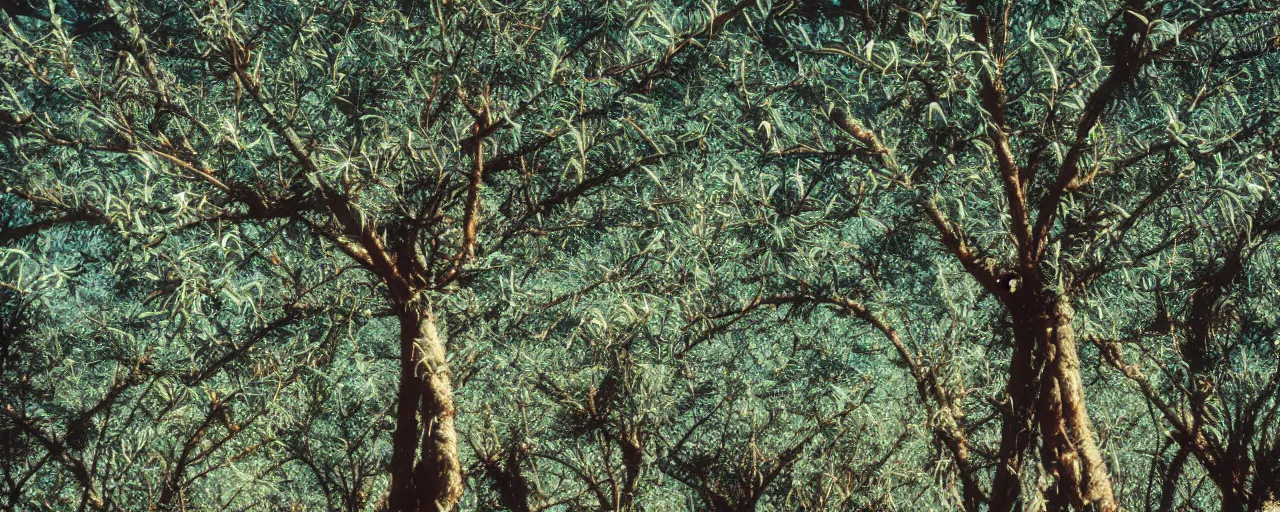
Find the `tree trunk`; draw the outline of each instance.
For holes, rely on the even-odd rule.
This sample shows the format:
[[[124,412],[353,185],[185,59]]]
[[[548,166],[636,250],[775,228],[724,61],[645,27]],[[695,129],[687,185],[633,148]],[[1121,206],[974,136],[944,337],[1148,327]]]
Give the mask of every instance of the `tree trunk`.
[[[943,427],[941,434],[935,429],[935,434],[947,445],[953,456],[961,484],[962,494],[962,504],[964,512],[980,512],[982,503],[986,501],[977,478],[976,469],[970,461],[967,439],[963,431],[956,423],[955,418],[950,418],[950,424]]]
[[[1178,489],[1178,484],[1184,470],[1185,464],[1190,453],[1186,447],[1182,445],[1176,453],[1165,472],[1162,479],[1160,499],[1158,511],[1163,512],[1172,512]]]
[[[1188,435],[1182,437],[1183,445],[1191,449],[1221,493],[1220,509],[1225,512],[1244,512],[1249,501],[1246,477],[1249,471],[1246,452],[1223,445],[1223,439],[1206,432],[1206,427],[1217,424],[1220,428],[1224,419],[1212,412],[1209,404],[1216,381],[1214,374],[1222,363],[1222,357],[1214,342],[1214,327],[1219,316],[1222,301],[1245,270],[1244,243],[1242,239],[1223,259],[1223,264],[1205,277],[1191,297],[1191,305],[1186,322],[1190,331],[1180,349],[1187,364],[1187,381],[1185,385],[1190,392],[1189,398],[1191,422]]]
[[[617,501],[617,509],[623,511],[636,510],[634,505],[638,492],[639,479],[644,463],[644,434],[634,425],[626,425],[618,434],[618,441],[622,456],[622,461],[625,469],[623,483]]]
[[[397,411],[397,423],[393,444],[391,493],[388,498],[388,509],[397,512],[444,512],[452,509],[462,494],[461,474],[458,458],[451,384],[444,348],[436,328],[433,315],[426,305],[415,302],[402,307],[398,315],[400,323],[401,365]]]
[[[1041,461],[1054,482],[1045,495],[1048,510],[1082,509],[1089,507],[1100,512],[1118,511],[1107,469],[1096,443],[1086,408],[1074,330],[1071,324],[1073,312],[1063,300],[1048,290],[1034,285],[1006,302],[1014,324],[1014,349],[1007,387],[1010,403],[1004,414],[998,463],[988,506],[992,512],[1005,512],[1019,508],[1021,502],[1023,457],[1038,435],[1042,436]]]
[[[1039,421],[1043,437],[1042,454],[1047,468],[1056,479],[1052,497],[1057,499],[1061,508],[1068,504],[1079,511],[1090,505],[1099,512],[1113,512],[1119,509],[1113,493],[1108,471],[1100,451],[1097,446],[1093,429],[1086,407],[1074,330],[1071,324],[1074,314],[1069,305],[1059,298],[1053,298],[1044,310],[1042,318],[1041,346],[1046,360],[1046,378],[1042,380]]]
[[[1012,309],[1014,320],[1014,347],[1009,369],[1009,379],[1007,384],[1008,406],[1004,410],[996,472],[992,482],[991,494],[988,505],[991,512],[1007,512],[1020,508],[1022,487],[1022,468],[1026,451],[1034,441],[1037,434],[1034,424],[1036,398],[1039,386],[1040,368],[1034,325],[1024,320],[1026,316],[1017,306]]]

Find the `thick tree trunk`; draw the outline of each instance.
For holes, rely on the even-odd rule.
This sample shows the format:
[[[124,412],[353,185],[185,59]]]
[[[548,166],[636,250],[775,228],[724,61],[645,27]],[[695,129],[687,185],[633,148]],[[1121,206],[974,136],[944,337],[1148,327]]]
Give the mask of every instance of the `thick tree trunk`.
[[[401,370],[397,411],[397,423],[393,444],[391,493],[388,498],[388,509],[397,512],[441,512],[451,510],[462,495],[460,467],[458,459],[451,384],[444,350],[431,311],[424,305],[413,303],[402,308],[400,314]]]
[[[1108,471],[1100,451],[1097,446],[1093,429],[1086,407],[1075,335],[1071,322],[1074,314],[1069,305],[1059,299],[1055,299],[1045,309],[1041,342],[1046,363],[1046,378],[1042,380],[1039,421],[1043,437],[1042,454],[1046,467],[1056,478],[1056,486],[1051,492],[1050,503],[1064,509],[1068,504],[1079,511],[1088,506],[1100,512],[1113,512],[1119,509],[1113,493]]]
[[[999,457],[988,507],[993,512],[1006,512],[1020,507],[1023,482],[1022,469],[1026,452],[1039,434],[1042,438],[1041,461],[1054,482],[1045,494],[1048,510],[1086,509],[1109,512],[1118,510],[1107,469],[1097,445],[1085,402],[1074,330],[1071,324],[1073,313],[1067,304],[1051,292],[1042,290],[1025,290],[1008,303],[1014,326],[1014,352],[1010,364],[1007,391],[1011,403],[1004,413]]]
[[[1009,379],[1007,384],[1008,406],[1004,411],[996,473],[993,479],[988,507],[991,512],[1008,512],[1020,507],[1023,483],[1022,468],[1026,451],[1036,438],[1035,419],[1035,403],[1039,386],[1040,369],[1034,325],[1020,319],[1025,317],[1020,311],[1014,310],[1014,348],[1009,370]]]

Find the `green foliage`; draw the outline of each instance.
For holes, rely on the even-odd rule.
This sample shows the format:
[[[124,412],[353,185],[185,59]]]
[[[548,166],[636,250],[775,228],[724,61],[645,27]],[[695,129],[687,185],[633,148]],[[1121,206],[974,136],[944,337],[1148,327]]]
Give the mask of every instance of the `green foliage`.
[[[992,492],[1010,410],[1021,296],[992,287],[1001,272],[1036,272],[1035,290],[1072,307],[1088,413],[1121,506],[1227,508],[1232,492],[1254,509],[1280,497],[1280,379],[1277,131],[1280,19],[1270,2],[1047,2],[781,1],[740,2],[378,1],[209,2],[52,0],[4,3],[0,76],[0,507],[20,509],[378,509],[388,507],[406,349],[398,319],[425,310],[438,320],[452,378],[465,510],[796,510],[964,509],[967,479]],[[1020,507],[1039,511],[1059,475],[1031,454]],[[968,460],[947,444],[959,433]]]

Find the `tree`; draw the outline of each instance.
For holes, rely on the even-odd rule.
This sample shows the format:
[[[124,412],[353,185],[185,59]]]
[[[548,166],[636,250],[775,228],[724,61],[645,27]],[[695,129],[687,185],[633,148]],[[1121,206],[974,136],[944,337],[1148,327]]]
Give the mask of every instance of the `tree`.
[[[639,20],[626,6],[463,4],[389,7],[342,2],[288,6],[215,4],[191,10],[179,5],[107,2],[8,10],[6,54],[16,65],[6,70],[6,82],[16,91],[4,106],[14,154],[31,172],[8,170],[7,194],[25,202],[32,222],[6,230],[5,239],[19,240],[58,225],[99,224],[157,255],[176,249],[186,232],[233,233],[248,247],[242,266],[280,278],[264,287],[281,294],[285,317],[333,302],[348,268],[360,269],[383,303],[374,315],[397,319],[400,363],[388,507],[397,510],[450,509],[462,493],[449,369],[432,298],[463,290],[512,237],[540,232],[556,212],[599,188],[670,156],[636,122],[649,113],[628,104],[682,64],[747,4],[743,3],[692,23],[688,33],[653,25],[648,41],[621,37]],[[330,266],[331,276],[305,283],[296,276]],[[173,306],[190,312],[192,298],[184,295]]]
[[[1250,511],[1275,501],[1280,374],[1276,368],[1276,87],[1280,13],[1270,2],[858,1],[665,2],[437,1],[165,2],[60,0],[3,4],[0,197],[0,451],[4,506],[67,509],[311,508],[412,510],[885,509],[905,504],[976,511],[1207,507]]]
[[[765,17],[741,66],[767,71],[759,81],[739,77],[738,112],[725,125],[769,127],[774,145],[758,148],[764,166],[782,174],[771,196],[753,199],[777,213],[758,222],[766,229],[801,231],[783,236],[811,252],[776,261],[782,276],[757,263],[760,291],[739,313],[765,305],[826,304],[866,322],[891,342],[934,419],[933,429],[963,483],[965,509],[1011,510],[1027,500],[1026,452],[1038,444],[1040,474],[1054,483],[1040,491],[1049,508],[1120,508],[1085,393],[1080,340],[1103,343],[1109,360],[1124,367],[1107,334],[1149,324],[1154,310],[1168,323],[1167,303],[1190,292],[1184,315],[1191,329],[1179,342],[1187,370],[1173,381],[1203,382],[1219,357],[1258,357],[1241,346],[1207,356],[1221,296],[1268,240],[1274,224],[1274,89],[1268,86],[1235,87],[1233,82],[1275,67],[1276,8],[1250,2],[1162,3],[974,2],[952,4],[862,3],[816,11],[805,2],[778,3]],[[916,309],[951,312],[951,322],[974,322],[975,311],[1009,326],[992,334],[1010,349],[1003,393],[988,396],[1001,422],[989,490],[983,489],[972,456],[975,424],[964,419],[967,376],[943,377],[947,363],[922,363],[891,320]],[[1224,509],[1239,509],[1251,494],[1242,482],[1269,489],[1267,472],[1249,469],[1249,462],[1222,463],[1198,437],[1206,413],[1190,413],[1194,421],[1165,406],[1179,444],[1216,470]],[[1268,453],[1269,438],[1252,440],[1262,406],[1275,400],[1267,384],[1251,384],[1263,397],[1235,398],[1244,425],[1235,442]],[[844,229],[854,221],[881,225],[884,244],[833,246],[825,228]],[[1189,409],[1203,408],[1210,384],[1187,384]],[[1168,274],[1163,270],[1207,260],[1224,262],[1205,271]],[[948,273],[962,272],[976,288],[963,295],[952,290]],[[737,130],[740,151],[759,146],[748,130]],[[861,280],[830,272],[848,260]],[[933,296],[906,301],[899,295],[922,292]],[[903,264],[927,267],[918,271],[884,268]],[[961,343],[951,332],[937,343]],[[1147,395],[1166,405],[1149,384]],[[1142,372],[1125,370],[1142,385]]]

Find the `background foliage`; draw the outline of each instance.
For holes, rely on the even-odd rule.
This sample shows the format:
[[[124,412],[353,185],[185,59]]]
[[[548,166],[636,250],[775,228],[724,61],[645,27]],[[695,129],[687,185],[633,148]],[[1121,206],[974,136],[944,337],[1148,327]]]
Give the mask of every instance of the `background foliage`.
[[[434,313],[451,373],[464,510],[995,510],[1003,431],[1019,405],[1010,396],[1020,326],[1005,271],[1027,277],[1019,216],[1044,247],[1033,263],[1036,290],[1069,302],[1089,415],[1118,503],[1129,510],[1259,509],[1280,496],[1277,140],[1280,16],[1267,1],[1046,2],[784,1],[370,1],[212,2],[35,0],[3,2],[0,63],[0,507],[8,509],[373,509],[397,506],[391,492],[406,314]],[[1060,509],[1055,461],[1032,454],[1019,466],[1017,510]]]

